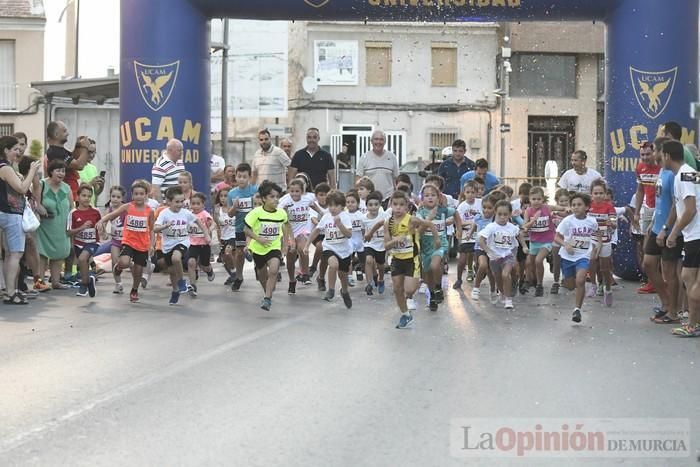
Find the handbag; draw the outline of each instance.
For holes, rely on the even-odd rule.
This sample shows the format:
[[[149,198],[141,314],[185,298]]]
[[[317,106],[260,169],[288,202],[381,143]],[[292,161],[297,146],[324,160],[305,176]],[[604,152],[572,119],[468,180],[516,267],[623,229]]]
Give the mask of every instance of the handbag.
[[[40,224],[39,220],[32,209],[29,205],[29,203],[26,203],[22,217],[22,227],[25,233],[36,231],[39,228]]]

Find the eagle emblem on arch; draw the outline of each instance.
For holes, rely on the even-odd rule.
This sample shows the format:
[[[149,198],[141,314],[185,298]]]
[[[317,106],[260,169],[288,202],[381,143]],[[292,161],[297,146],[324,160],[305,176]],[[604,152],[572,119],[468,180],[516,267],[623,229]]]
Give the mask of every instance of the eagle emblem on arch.
[[[175,87],[180,61],[164,65],[150,65],[134,61],[134,69],[140,93],[146,105],[154,111],[160,110],[169,100]]]
[[[678,67],[659,72],[649,72],[630,67],[630,75],[636,99],[642,110],[649,118],[654,119],[658,118],[665,110],[672,97],[678,70]]]

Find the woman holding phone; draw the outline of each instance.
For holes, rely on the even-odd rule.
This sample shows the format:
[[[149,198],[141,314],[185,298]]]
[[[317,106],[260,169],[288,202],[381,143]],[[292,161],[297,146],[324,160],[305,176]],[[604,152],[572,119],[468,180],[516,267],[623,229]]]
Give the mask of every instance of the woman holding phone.
[[[77,140],[82,141],[86,144],[88,152],[88,161],[83,169],[79,171],[80,183],[90,185],[93,189],[92,205],[97,207],[97,200],[104,189],[105,185],[105,179],[106,171],[102,171],[98,173],[98,169],[93,163],[96,156],[96,141],[85,136],[81,136]]]

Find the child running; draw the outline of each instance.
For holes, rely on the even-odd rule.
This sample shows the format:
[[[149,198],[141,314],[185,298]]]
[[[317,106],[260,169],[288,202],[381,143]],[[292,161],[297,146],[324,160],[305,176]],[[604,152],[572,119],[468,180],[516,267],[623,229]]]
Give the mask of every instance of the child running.
[[[81,281],[79,289],[76,295],[83,297],[96,295],[95,282],[95,277],[90,274],[90,261],[99,247],[96,227],[101,218],[100,212],[91,205],[93,190],[91,186],[81,185],[78,189],[78,207],[72,210],[69,216],[67,232],[73,239],[73,244]]]
[[[310,239],[311,243],[321,234],[323,234],[323,256],[326,260],[328,265],[328,289],[324,297],[325,301],[331,301],[335,294],[336,277],[340,279],[341,285],[341,296],[345,305],[349,310],[352,306],[352,302],[348,288],[348,275],[350,271],[353,249],[351,241],[352,233],[352,222],[349,214],[345,211],[346,197],[342,192],[333,189],[327,196],[328,209],[311,233]]]
[[[365,262],[364,239],[364,214],[359,211],[360,198],[357,190],[349,190],[346,194],[346,208],[350,218],[352,226],[352,233],[351,242],[353,250],[351,270],[356,271],[358,281],[364,281],[363,273]],[[350,286],[354,286],[355,282],[351,272],[348,278]]]
[[[471,298],[477,302],[480,298],[480,289],[482,281],[488,276],[490,285],[490,294],[491,303],[495,304],[498,299],[496,291],[496,282],[489,268],[489,258],[485,251],[480,247],[480,243],[475,243],[474,248],[474,254],[477,265],[477,270],[471,294]],[[494,221],[495,205],[493,195],[489,195],[481,201],[481,212],[477,214],[469,224],[467,228],[467,236],[476,238],[484,228]]]
[[[288,294],[292,295],[296,293],[297,279],[305,285],[310,285],[311,281],[309,273],[309,258],[305,250],[309,233],[310,233],[309,222],[311,210],[321,210],[316,205],[314,193],[307,193],[304,179],[295,178],[288,185],[288,192],[279,200],[279,206],[287,212],[289,224],[291,228],[296,245],[296,249],[290,249],[287,253],[286,265],[289,278]],[[295,264],[298,256],[301,274],[298,278],[295,274]]]
[[[187,292],[188,288],[184,279],[183,264],[182,260],[187,252],[190,245],[189,226],[195,222],[204,233],[205,243],[211,242],[207,226],[202,223],[199,218],[190,211],[182,208],[184,197],[182,190],[178,185],[167,189],[165,194],[168,204],[168,208],[163,210],[158,216],[155,222],[154,232],[161,232],[162,238],[162,251],[169,271],[172,288],[171,297],[169,301],[169,305],[176,305],[179,299],[179,295]]]
[[[122,247],[124,223],[127,211],[123,211],[123,213],[115,218],[110,220],[110,249],[112,264],[117,265]],[[120,186],[113,186],[110,190],[109,214],[123,206],[126,193],[125,187]],[[121,282],[121,276],[115,273],[113,266],[113,275],[115,282],[114,294],[123,294],[123,286]],[[100,227],[98,230],[102,230]]]
[[[325,292],[326,288],[325,275],[326,275],[327,263],[325,259],[322,255],[323,233],[312,242],[315,248],[312,264],[309,270],[309,274],[312,278],[317,271],[320,261],[320,268],[317,280],[318,287],[318,291]],[[310,222],[310,231],[316,226],[323,215],[328,212],[327,201],[327,196],[331,190],[330,185],[324,182],[316,185],[315,190],[316,201],[321,210],[320,212],[315,212],[311,213]]]
[[[534,272],[534,276],[536,281],[535,290],[535,297],[542,297],[544,294],[543,279],[544,275],[544,263],[545,259],[551,251],[555,233],[552,217],[553,208],[550,208],[546,203],[547,200],[544,191],[541,187],[533,187],[529,192],[529,196],[530,206],[524,210],[524,220],[523,231],[529,233],[529,238],[530,242],[526,268]]]
[[[424,279],[430,292],[429,311],[437,311],[438,305],[444,301],[444,293],[442,289],[442,262],[448,250],[448,243],[446,231],[448,221],[455,216],[455,209],[439,205],[441,192],[434,184],[425,184],[421,190],[422,204],[417,213],[418,218],[431,222],[436,228],[439,238],[439,242],[435,241],[432,230],[423,232],[420,239],[421,260]],[[459,224],[459,230],[461,230],[461,224]]]
[[[475,229],[468,226],[482,210],[482,200],[476,197],[477,184],[472,180],[465,182],[461,196],[462,202],[457,206],[457,211],[460,217],[462,225],[462,231],[460,236],[459,257],[458,262],[457,279],[452,288],[459,289],[462,287],[462,275],[467,268],[467,275],[466,280],[470,282],[474,280],[475,275],[474,266],[474,256],[476,242]]]
[[[198,293],[196,282],[198,277],[197,270],[198,267],[207,274],[207,281],[212,282],[216,277],[210,262],[211,256],[211,245],[210,247],[211,232],[214,222],[212,216],[205,209],[206,196],[202,193],[196,192],[191,197],[190,201],[192,214],[196,216],[199,222],[194,224],[190,224],[189,229],[190,244],[188,254],[188,273],[190,281],[187,288],[190,296],[196,297]],[[204,230],[199,226],[204,226]]]
[[[363,215],[367,213],[367,199],[370,193],[371,193],[375,190],[374,184],[371,179],[365,176],[360,178],[355,185],[359,198],[359,204],[358,209]]]
[[[235,217],[229,216],[227,204],[227,199],[230,188],[228,185],[222,185],[219,190],[215,192],[215,197],[216,201],[214,213],[214,219],[219,228],[219,235],[220,253],[223,265],[228,275],[224,285],[231,286],[236,278],[234,254],[236,238],[236,232]]]
[[[528,248],[518,227],[509,222],[512,215],[512,204],[508,201],[504,200],[498,202],[495,206],[495,221],[484,228],[479,235],[481,249],[486,252],[490,260],[489,266],[495,278],[498,288],[502,292],[504,299],[504,309],[514,309],[512,300],[513,294],[513,270],[516,265],[515,255],[520,245],[524,253],[528,254]]]
[[[130,302],[135,303],[139,301],[138,288],[142,280],[144,268],[147,267],[149,257],[154,245],[154,211],[146,203],[147,195],[149,188],[145,183],[137,181],[131,185],[131,202],[123,205],[104,216],[99,224],[103,224],[124,216],[124,226],[121,249],[118,261],[114,263],[113,271],[114,275],[119,278],[120,285],[122,271],[130,267],[133,279],[132,287],[130,293]]]
[[[593,247],[592,239],[594,234],[598,229],[598,222],[592,217],[588,216],[588,212],[591,202],[590,198],[587,194],[575,193],[570,198],[570,204],[573,214],[562,220],[556,230],[555,243],[560,246],[559,254],[561,258],[561,268],[564,279],[564,285],[567,289],[576,291],[575,306],[572,316],[572,322],[581,323],[581,314],[585,293],[586,277],[588,270]]]
[[[245,218],[245,236],[251,239],[248,247],[252,253],[258,280],[263,288],[264,294],[260,307],[266,311],[270,311],[272,304],[272,296],[276,287],[278,274],[282,258],[286,253],[287,246],[293,250],[297,247],[288,221],[287,212],[278,206],[282,190],[278,185],[265,180],[260,186],[259,193],[263,205],[257,207],[247,214]],[[283,235],[287,241],[283,243]]]
[[[422,230],[429,229],[433,232],[434,249],[440,248],[441,244],[438,230],[432,222],[424,221],[409,213],[410,200],[408,194],[402,190],[396,190],[389,199],[391,206],[391,216],[385,221],[384,228],[385,237],[384,242],[385,249],[392,251],[391,275],[395,298],[401,314],[397,329],[405,329],[412,323],[414,319],[408,308],[407,299],[413,296],[419,287],[420,271],[420,243],[418,237]]]
[[[227,201],[229,208],[228,216],[236,218],[235,225],[236,234],[234,259],[236,273],[236,277],[231,286],[232,291],[239,291],[243,281],[243,269],[247,254],[245,228],[245,218],[247,214],[253,210],[253,197],[258,191],[258,187],[250,183],[251,171],[251,166],[246,163],[241,163],[236,168],[235,178],[236,182],[236,186],[229,191]]]
[[[381,209],[382,193],[377,191],[373,191],[368,195],[366,200],[367,212],[363,219],[365,238],[364,248],[365,252],[365,272],[367,283],[365,291],[368,296],[373,295],[373,288],[376,287],[379,294],[383,294],[385,290],[384,273],[386,258],[386,251],[384,245],[384,227],[385,216]],[[380,227],[374,231],[373,229],[378,223]]]
[[[550,294],[557,295],[559,291],[560,287],[561,268],[559,251],[560,247],[555,241],[552,246],[552,255],[551,259],[552,271],[554,277],[554,281],[550,290]],[[570,195],[568,190],[564,188],[559,188],[555,193],[555,200],[558,207],[566,209],[570,207],[569,197]],[[561,211],[554,211],[552,215],[552,223],[554,224],[555,230],[560,224],[563,219],[567,216],[566,212],[559,210]]]
[[[609,307],[613,305],[612,286],[613,281],[612,272],[612,236],[617,224],[617,214],[615,207],[611,201],[606,201],[607,187],[604,180],[598,179],[591,183],[592,199],[590,205],[589,215],[598,222],[598,229],[593,241],[597,254],[592,254],[590,260],[590,268],[591,282],[587,296],[592,297],[596,295],[596,277],[602,286],[604,282],[604,304]]]

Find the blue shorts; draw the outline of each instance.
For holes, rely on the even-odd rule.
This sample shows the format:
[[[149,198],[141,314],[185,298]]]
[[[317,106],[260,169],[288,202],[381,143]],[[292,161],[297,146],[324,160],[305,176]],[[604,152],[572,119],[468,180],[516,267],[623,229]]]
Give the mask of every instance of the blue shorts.
[[[565,279],[574,278],[579,270],[589,270],[589,258],[583,258],[576,261],[572,261],[561,258],[561,272]]]
[[[436,256],[442,258],[446,257],[447,251],[447,247],[439,247],[441,248],[425,250],[421,250],[420,254],[421,258],[421,263],[424,271],[430,270],[431,261],[432,263],[432,258]]]
[[[22,214],[16,214],[0,212],[0,229],[4,232],[5,238],[9,252],[14,253],[21,253],[25,251],[26,235],[22,226]]]
[[[529,246],[529,255],[533,256],[537,256],[540,250],[545,249],[551,252],[552,248],[552,243],[550,242],[536,242],[530,241]]]
[[[90,244],[86,244],[82,246],[74,245],[74,247],[75,257],[78,258],[81,254],[84,251],[88,251],[90,255],[90,257],[94,257],[99,248],[100,245],[96,243],[92,243]]]

